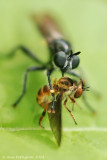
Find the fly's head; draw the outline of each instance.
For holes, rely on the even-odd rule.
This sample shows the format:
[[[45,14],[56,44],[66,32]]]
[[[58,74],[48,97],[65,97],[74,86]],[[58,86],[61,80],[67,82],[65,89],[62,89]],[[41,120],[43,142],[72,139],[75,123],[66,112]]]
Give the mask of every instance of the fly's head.
[[[68,51],[66,54],[64,51],[60,51],[56,53],[54,57],[54,61],[55,65],[61,69],[62,71],[66,72],[67,70],[71,70],[77,68],[79,64],[80,60],[78,56],[80,53],[81,52],[74,53],[73,55],[72,50]]]

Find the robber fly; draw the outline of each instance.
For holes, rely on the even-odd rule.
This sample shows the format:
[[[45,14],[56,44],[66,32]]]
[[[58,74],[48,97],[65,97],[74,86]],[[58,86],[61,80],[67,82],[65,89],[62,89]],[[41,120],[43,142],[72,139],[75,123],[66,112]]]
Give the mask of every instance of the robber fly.
[[[13,106],[16,107],[17,105],[21,100],[25,94],[26,93],[27,79],[29,72],[36,71],[42,71],[46,70],[47,72],[47,76],[49,85],[49,89],[51,90],[52,101],[51,106],[51,112],[55,113],[54,112],[54,106],[55,98],[52,85],[51,83],[51,79],[50,76],[57,66],[58,67],[64,77],[64,72],[77,77],[80,78],[82,78],[74,72],[72,70],[78,67],[80,60],[78,54],[79,56],[80,52],[74,53],[73,52],[72,48],[69,42],[66,40],[65,39],[56,22],[51,16],[45,14],[45,15],[32,16],[34,21],[40,32],[42,34],[46,41],[51,54],[50,53],[50,58],[48,62],[46,63],[44,63],[33,54],[29,49],[24,46],[21,45],[13,49],[6,57],[10,57],[9,58],[13,57],[18,49],[22,50],[24,54],[39,64],[39,66],[33,66],[28,68],[25,73],[24,80],[23,89],[21,94],[18,99],[14,102]],[[85,104],[92,112],[95,112],[91,106],[89,104],[86,99],[84,95],[82,96]]]
[[[49,120],[51,128],[55,137],[57,141],[58,145],[60,145],[61,139],[61,125],[62,127],[61,120],[61,103],[63,99],[64,101],[64,106],[68,111],[72,117],[76,125],[77,123],[71,111],[66,105],[68,98],[72,103],[73,105],[73,107],[76,102],[76,100],[75,99],[80,97],[82,95],[83,91],[88,90],[88,87],[85,87],[85,83],[82,79],[78,82],[69,78],[70,77],[63,77],[58,80],[54,79],[53,86],[53,91],[55,95],[56,98],[55,103],[55,109],[53,114],[49,112],[51,112],[51,108],[52,100],[49,100],[49,96],[51,95],[51,91],[49,87],[49,86],[46,85],[41,88],[38,93],[37,97],[37,101],[40,106],[43,107],[44,110],[40,118],[39,123],[40,126],[43,127],[41,123],[46,113],[46,111],[48,112]]]
[[[80,53],[81,52],[74,53],[70,44],[62,35],[60,31],[58,26],[55,21],[51,16],[47,15],[41,15],[43,16],[37,15],[39,16],[33,16],[33,20],[36,24],[36,25],[44,37],[47,42],[51,55],[49,61],[46,63],[44,63],[40,60],[27,48],[21,45],[13,49],[8,56],[9,57],[13,57],[18,49],[22,50],[28,57],[32,59],[40,65],[38,66],[34,66],[27,69],[25,73],[24,80],[23,89],[21,94],[14,104],[13,105],[15,108],[25,94],[26,90],[27,79],[29,72],[34,71],[41,71],[46,70],[47,72],[48,81],[50,90],[53,90],[51,83],[51,81],[50,76],[56,67],[53,66],[57,66],[60,70],[62,73],[62,75],[63,77],[65,72],[73,75],[80,78],[77,74],[73,73],[72,70],[78,67],[80,61],[78,56]],[[54,93],[51,93],[52,99],[51,111],[54,112],[54,99],[55,101]]]

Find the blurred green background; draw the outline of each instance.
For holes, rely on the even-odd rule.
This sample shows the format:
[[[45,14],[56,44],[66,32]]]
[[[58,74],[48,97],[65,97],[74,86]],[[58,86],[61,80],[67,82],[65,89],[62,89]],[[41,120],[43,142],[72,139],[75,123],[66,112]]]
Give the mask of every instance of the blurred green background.
[[[97,112],[97,113],[94,117],[79,98],[78,102],[82,107],[82,111],[77,107],[75,107],[74,115],[79,125],[75,127],[73,120],[63,106],[62,112],[63,120],[63,128],[67,128],[71,131],[63,131],[62,140],[62,144],[60,148],[58,148],[52,133],[51,131],[43,130],[38,126],[38,120],[42,112],[42,110],[36,102],[36,97],[38,89],[45,84],[47,84],[46,73],[44,72],[30,73],[28,79],[27,92],[16,110],[11,107],[11,105],[18,97],[21,94],[24,73],[27,67],[37,65],[20,51],[19,50],[13,59],[6,60],[4,61],[0,59],[0,136],[0,159],[12,159],[12,155],[16,160],[21,158],[17,156],[22,156],[21,159],[25,159],[25,155],[29,159],[33,158],[34,159],[66,159],[87,159],[91,160],[96,159],[98,160],[103,159],[107,159],[107,132],[102,131],[98,132],[97,129],[99,127],[103,129],[107,127],[107,120],[106,116],[107,112],[107,105],[106,98],[107,94],[106,87],[107,78],[106,74],[107,64],[107,0],[96,0],[92,1],[86,0],[53,0],[55,1],[47,0],[30,0],[26,1],[16,0],[0,0],[0,54],[7,54],[16,46],[21,44],[26,46],[34,52],[41,59],[45,62],[47,61],[49,52],[47,47],[43,42],[43,38],[32,21],[31,17],[32,13],[45,12],[52,13],[63,31],[68,37],[75,51],[81,51],[80,59],[81,59],[80,67],[84,68],[84,73],[89,81],[90,87],[96,89],[100,94],[100,98],[95,96],[91,91],[86,94],[88,100]],[[32,126],[39,130],[25,131],[6,131],[1,128],[31,128]],[[47,115],[42,122],[45,127],[49,127]],[[57,70],[51,77],[61,77],[60,73]],[[94,131],[87,132],[83,128],[94,127]],[[82,128],[82,131],[72,131],[72,128]]]

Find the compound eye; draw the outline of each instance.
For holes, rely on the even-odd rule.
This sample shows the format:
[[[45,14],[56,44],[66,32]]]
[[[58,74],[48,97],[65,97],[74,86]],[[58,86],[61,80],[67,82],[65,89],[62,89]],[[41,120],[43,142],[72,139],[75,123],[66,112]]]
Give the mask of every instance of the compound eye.
[[[76,55],[74,55],[72,61],[72,69],[76,68],[79,64],[80,60],[78,56]]]
[[[86,86],[85,85],[85,82],[82,78],[82,87]]]
[[[54,62],[57,67],[63,68],[65,64],[66,60],[66,54],[62,51],[60,51],[56,53],[54,57]]]

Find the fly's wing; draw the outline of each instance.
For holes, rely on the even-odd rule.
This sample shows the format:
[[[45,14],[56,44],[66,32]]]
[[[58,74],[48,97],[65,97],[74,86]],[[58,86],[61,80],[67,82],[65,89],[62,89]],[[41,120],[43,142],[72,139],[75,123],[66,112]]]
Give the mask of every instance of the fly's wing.
[[[55,106],[55,113],[48,113],[49,120],[50,122],[50,126],[57,142],[60,147],[61,140],[62,128],[62,119],[61,115],[62,105],[61,106],[62,99],[62,95],[59,94],[56,99],[55,104],[54,108]],[[50,105],[51,107],[51,102]]]
[[[55,39],[61,39],[62,37],[62,33],[61,35],[59,27],[54,19],[50,16],[46,14],[42,15],[33,15],[32,17],[38,28],[44,37],[47,41],[48,43],[52,43],[50,42]]]

